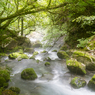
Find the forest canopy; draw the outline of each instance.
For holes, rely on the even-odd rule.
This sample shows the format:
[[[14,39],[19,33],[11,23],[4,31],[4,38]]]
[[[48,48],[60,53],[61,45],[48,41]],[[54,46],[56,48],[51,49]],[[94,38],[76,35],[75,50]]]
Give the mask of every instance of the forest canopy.
[[[72,44],[74,40],[76,44],[77,42],[77,40],[82,38],[86,38],[92,35],[94,35],[93,34],[95,30],[95,18],[94,20],[95,11],[94,13],[95,7],[95,1],[93,0],[54,0],[0,0],[0,25],[1,39],[3,35],[6,34],[10,35],[12,37],[16,37],[19,35],[24,36],[35,30],[35,26],[39,25],[40,26],[45,27],[49,27],[47,32],[46,39],[53,40],[54,36],[56,39],[58,38],[64,34],[67,35],[66,41],[67,43],[71,41],[71,45]],[[3,41],[2,38],[1,41]]]

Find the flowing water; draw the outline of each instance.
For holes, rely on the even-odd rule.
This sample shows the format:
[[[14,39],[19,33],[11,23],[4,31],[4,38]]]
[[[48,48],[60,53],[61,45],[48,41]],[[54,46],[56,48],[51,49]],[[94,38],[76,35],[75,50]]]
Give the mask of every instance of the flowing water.
[[[35,48],[35,51],[38,51],[39,53],[36,57],[36,60],[30,59],[24,59],[20,61],[14,60],[2,63],[7,65],[12,68],[11,79],[11,81],[9,83],[9,87],[14,86],[19,87],[21,90],[21,95],[95,95],[95,92],[91,91],[87,86],[79,89],[75,89],[70,86],[70,82],[73,77],[77,76],[79,75],[74,75],[70,73],[66,66],[66,64],[65,60],[62,60],[57,57],[57,53],[56,52],[52,52],[52,50],[57,49],[58,51],[58,43],[61,43],[61,39],[62,40],[61,38],[57,44],[51,49],[51,51],[48,47],[46,50],[49,52],[47,53],[41,53],[44,49],[40,48]],[[21,79],[21,72],[26,68],[34,68],[35,72],[36,72],[38,77],[37,79],[33,81],[25,80]],[[50,61],[51,65],[47,67],[43,64],[46,62],[42,60],[47,57],[49,57],[53,60]],[[93,73],[91,73],[84,76],[78,76],[84,79],[88,82],[91,78],[93,75]],[[38,58],[40,61],[38,64],[36,61]],[[36,39],[33,40],[33,38],[29,40],[35,41]],[[30,56],[33,54],[27,54]]]

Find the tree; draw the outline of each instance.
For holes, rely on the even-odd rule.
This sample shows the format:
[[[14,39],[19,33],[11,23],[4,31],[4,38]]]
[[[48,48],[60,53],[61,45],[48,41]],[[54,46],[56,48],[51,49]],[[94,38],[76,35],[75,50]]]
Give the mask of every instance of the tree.
[[[75,45],[79,42],[77,40],[82,38],[86,38],[91,36],[95,30],[95,22],[94,18],[95,12],[94,13],[95,7],[95,0],[64,0],[64,3],[67,2],[69,3],[67,4],[61,8],[54,10],[55,11],[49,10],[51,20],[53,21],[53,26],[57,26],[60,27],[59,30],[67,31],[67,33],[65,34],[69,35],[65,37],[67,37],[66,39],[66,43],[68,43],[71,47],[71,45],[73,46],[77,46]],[[61,32],[60,33],[61,35]]]
[[[0,13],[0,29],[1,29],[5,30],[10,24],[16,21],[19,17],[19,16],[23,16],[28,14],[32,14],[32,16],[35,12],[36,13],[43,11],[48,11],[49,10],[58,8],[63,6],[66,4],[63,3],[56,6],[52,5],[53,6],[49,6],[51,5],[51,0],[49,0],[49,4],[46,6],[42,6],[36,1],[38,0],[31,0],[33,1],[29,0],[18,0],[20,1],[16,0],[1,0],[0,2],[2,5],[1,7],[0,5],[0,9],[2,9]],[[12,9],[14,6],[14,10]],[[11,32],[10,30],[9,32]]]

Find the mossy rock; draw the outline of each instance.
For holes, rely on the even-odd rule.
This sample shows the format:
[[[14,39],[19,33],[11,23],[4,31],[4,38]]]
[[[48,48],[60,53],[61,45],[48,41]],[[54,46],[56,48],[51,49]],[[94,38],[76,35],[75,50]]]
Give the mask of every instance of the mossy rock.
[[[48,57],[43,60],[45,61],[51,61],[51,59],[52,58]]]
[[[86,65],[86,69],[91,71],[95,71],[95,56],[93,56],[86,52],[75,50],[73,53],[72,57],[76,59],[77,59],[77,61],[81,62]]]
[[[3,77],[6,81],[7,83],[10,79],[10,75],[8,70],[0,70],[0,77]]]
[[[27,80],[34,80],[38,77],[37,76],[33,68],[28,68],[24,70],[21,72],[21,78]]]
[[[11,87],[8,89],[16,93],[17,94],[21,93],[20,92],[20,89],[17,87]]]
[[[17,52],[9,54],[8,58],[9,57],[11,59],[21,58],[24,59],[28,59],[28,56],[25,54]]]
[[[30,58],[31,59],[35,59],[35,57],[38,53],[36,50]]]
[[[36,62],[39,63],[41,61],[37,59]]]
[[[45,66],[50,66],[50,63],[49,62],[45,62]]]
[[[57,52],[57,50],[53,50],[52,52]]]
[[[72,87],[77,89],[78,88],[84,87],[86,85],[86,81],[81,79],[82,78],[76,77],[72,79],[70,83]]]
[[[69,58],[68,54],[64,51],[59,50],[57,53],[57,56],[61,59],[68,59]]]
[[[67,44],[63,45],[60,49],[61,50],[65,50],[69,49],[68,45]]]
[[[88,83],[88,87],[93,90],[95,90],[95,73],[94,75]]]
[[[0,89],[2,87],[7,88],[8,87],[8,83],[6,81],[3,77],[0,77]]]
[[[33,47],[42,47],[42,43],[40,41],[36,41],[33,45]]]
[[[2,95],[18,95],[16,93],[10,90],[4,90],[2,93]]]
[[[46,53],[48,51],[43,50],[45,51],[40,52],[42,53]]]
[[[86,67],[83,63],[79,62],[75,59],[72,58],[66,61],[67,67],[70,71],[76,74],[78,74],[82,75],[86,74],[86,69],[85,71]]]

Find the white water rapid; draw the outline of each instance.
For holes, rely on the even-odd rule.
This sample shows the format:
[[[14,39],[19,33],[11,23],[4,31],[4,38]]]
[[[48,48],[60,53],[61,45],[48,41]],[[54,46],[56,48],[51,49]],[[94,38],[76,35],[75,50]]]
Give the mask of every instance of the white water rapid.
[[[84,87],[79,89],[75,89],[70,86],[70,82],[73,77],[77,76],[79,75],[72,75],[69,71],[66,66],[66,64],[65,60],[62,60],[57,57],[57,53],[56,52],[52,52],[52,50],[56,49],[58,50],[59,46],[58,48],[56,44],[55,47],[54,47],[49,51],[46,49],[48,52],[47,54],[43,53],[42,55],[41,51],[45,50],[42,48],[35,48],[35,51],[38,51],[39,53],[36,57],[35,59],[39,59],[41,61],[38,63],[37,64],[36,60],[30,59],[24,59],[20,61],[14,60],[8,62],[4,62],[4,64],[6,64],[12,68],[11,79],[11,81],[9,83],[9,87],[14,86],[19,87],[21,90],[20,95],[95,95],[95,92],[91,91],[87,86]],[[21,79],[21,73],[24,68],[34,68],[35,72],[36,72],[38,77],[37,79],[33,81],[25,80]],[[43,64],[46,62],[42,60],[44,59],[43,58],[49,57],[53,60],[50,61],[51,65],[48,67],[47,67]],[[94,75],[92,74],[94,73],[83,76],[78,76],[84,79],[88,82],[91,78]],[[30,36],[29,37],[31,41],[35,41],[39,39],[39,35],[35,34],[37,37],[34,36],[34,38]],[[30,56],[33,54],[27,54]],[[60,44],[60,41],[59,42]]]

